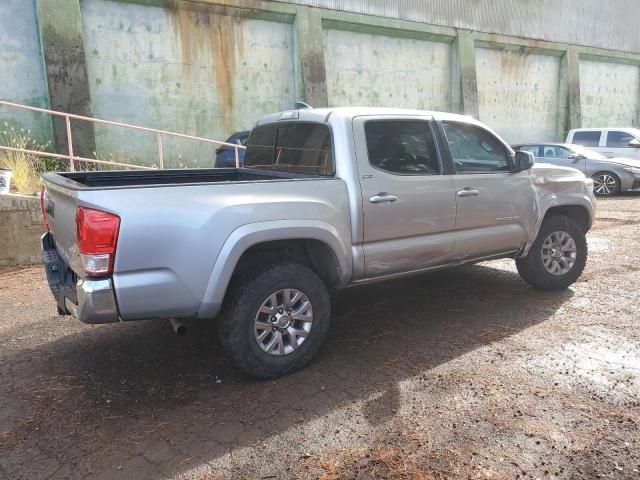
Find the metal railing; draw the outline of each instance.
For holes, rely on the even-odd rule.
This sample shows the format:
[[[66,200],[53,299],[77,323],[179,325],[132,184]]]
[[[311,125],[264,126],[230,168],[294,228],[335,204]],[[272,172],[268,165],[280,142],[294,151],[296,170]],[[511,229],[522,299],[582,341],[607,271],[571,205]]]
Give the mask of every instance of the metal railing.
[[[54,116],[63,117],[65,120],[68,151],[67,155],[0,145],[0,150],[19,152],[38,156],[65,159],[69,161],[70,171],[75,171],[75,162],[84,162],[96,164],[102,164],[137,169],[164,169],[163,136],[203,142],[233,148],[236,168],[240,168],[239,150],[247,148],[241,145],[213,140],[206,138],[172,132],[111,121],[82,116],[63,112],[33,107],[16,103],[0,100],[0,106],[48,114]],[[86,158],[74,155],[71,123],[71,119],[112,126],[133,130],[153,133],[156,137],[158,160],[158,167],[151,167],[104,160]]]

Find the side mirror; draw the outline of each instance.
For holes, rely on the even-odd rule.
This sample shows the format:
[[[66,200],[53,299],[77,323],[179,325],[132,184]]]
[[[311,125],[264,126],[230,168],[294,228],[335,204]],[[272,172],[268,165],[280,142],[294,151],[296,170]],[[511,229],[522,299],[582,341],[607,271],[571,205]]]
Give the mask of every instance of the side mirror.
[[[525,151],[517,151],[515,154],[515,171],[518,172],[530,169],[532,168],[535,162],[535,158],[533,153]]]
[[[586,158],[585,156],[579,153],[572,153],[574,154],[570,154],[568,158],[572,160],[581,160]]]
[[[629,147],[636,148],[640,148],[640,140],[636,139],[634,139],[629,142]]]

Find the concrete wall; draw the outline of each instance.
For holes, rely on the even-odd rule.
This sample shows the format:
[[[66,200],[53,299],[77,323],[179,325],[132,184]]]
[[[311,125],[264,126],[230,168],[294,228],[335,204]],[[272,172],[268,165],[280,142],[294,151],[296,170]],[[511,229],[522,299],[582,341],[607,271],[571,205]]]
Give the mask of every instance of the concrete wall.
[[[560,73],[560,57],[547,55],[525,53],[517,49],[499,49],[477,48],[476,53],[478,88],[479,116],[480,120],[490,125],[509,142],[544,141],[558,139],[563,133],[558,124],[558,116],[565,114],[560,108],[562,87]]]
[[[0,267],[7,266],[25,265],[39,262],[42,258],[41,254],[39,238],[45,232],[40,207],[39,198],[19,195],[0,194]]]
[[[613,127],[638,126],[640,93],[640,68],[635,65],[615,64],[608,62],[601,62],[590,60],[580,60],[582,122],[584,127],[596,127],[609,126]]]
[[[205,9],[165,8],[119,3],[107,0],[83,0],[82,9],[89,81],[93,112],[96,117],[222,140],[238,129],[250,129],[261,115],[292,108],[296,99],[292,25],[237,16],[216,14]],[[99,157],[108,159],[110,155],[129,163],[153,163],[156,140],[154,135],[96,126],[96,146]],[[165,146],[165,163],[171,166],[188,165],[211,165],[213,148],[207,144],[167,139]]]
[[[327,78],[328,102],[330,106],[341,106],[368,105],[438,110],[451,110],[452,48],[450,43],[437,42],[328,29],[324,35]]]
[[[42,108],[48,108],[49,104],[46,79],[39,40],[34,1],[28,0],[1,0],[0,5],[0,99],[9,100]],[[51,139],[51,124],[49,116],[27,112],[16,112],[0,105],[0,132],[7,129],[6,123],[16,129],[31,129],[33,138],[44,144]]]
[[[631,18],[635,0],[597,2],[593,0],[511,2],[478,0],[433,0],[426,9],[425,0],[407,2],[344,0],[198,0],[4,0],[0,7],[0,65],[9,80],[0,82],[0,96],[33,104],[49,103],[57,109],[223,140],[234,130],[250,128],[262,114],[290,108],[297,98],[316,106],[339,105],[401,106],[456,111],[479,117],[500,131],[508,141],[561,140],[569,128],[585,125],[638,125],[640,118],[640,30]],[[151,135],[98,127],[79,130],[74,138],[77,153],[106,159],[153,164],[156,160],[156,141]],[[213,158],[212,148],[179,141],[165,141],[166,166],[209,166]],[[54,123],[55,148],[66,153],[64,125]]]

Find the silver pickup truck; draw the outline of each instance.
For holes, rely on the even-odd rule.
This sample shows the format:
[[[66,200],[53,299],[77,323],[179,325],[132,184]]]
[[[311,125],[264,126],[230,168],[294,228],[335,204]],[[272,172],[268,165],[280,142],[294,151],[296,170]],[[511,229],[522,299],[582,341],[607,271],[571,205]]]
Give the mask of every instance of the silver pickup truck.
[[[306,365],[322,345],[330,323],[330,290],[497,258],[514,258],[523,280],[540,289],[565,289],[579,278],[587,259],[586,233],[592,225],[594,209],[593,182],[575,169],[534,164],[531,152],[515,152],[489,128],[468,117],[438,112],[361,108],[291,110],[259,120],[248,141],[244,168],[103,172],[49,173],[43,177],[42,206],[48,231],[42,239],[47,276],[61,314],[70,314],[89,324],[149,319],[219,318],[222,344],[235,363],[254,376],[269,378],[285,374]]]

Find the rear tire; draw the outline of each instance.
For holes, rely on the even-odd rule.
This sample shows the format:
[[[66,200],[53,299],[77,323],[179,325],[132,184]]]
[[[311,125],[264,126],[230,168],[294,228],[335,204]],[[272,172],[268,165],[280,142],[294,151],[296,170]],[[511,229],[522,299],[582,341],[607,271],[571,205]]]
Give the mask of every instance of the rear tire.
[[[553,215],[544,220],[537,237],[530,249],[526,257],[516,259],[517,269],[522,279],[535,288],[543,290],[559,290],[566,289],[578,279],[585,267],[588,253],[585,233],[573,219],[562,215]]]
[[[301,368],[310,362],[324,342],[330,324],[330,297],[324,282],[310,269],[297,263],[280,263],[265,267],[256,275],[239,279],[231,286],[223,307],[223,315],[219,336],[224,349],[238,367],[253,376],[260,378],[274,378],[285,375]]]
[[[617,175],[611,172],[604,171],[596,173],[593,177],[594,183],[594,194],[598,196],[613,196],[619,194],[621,187],[621,182]]]

